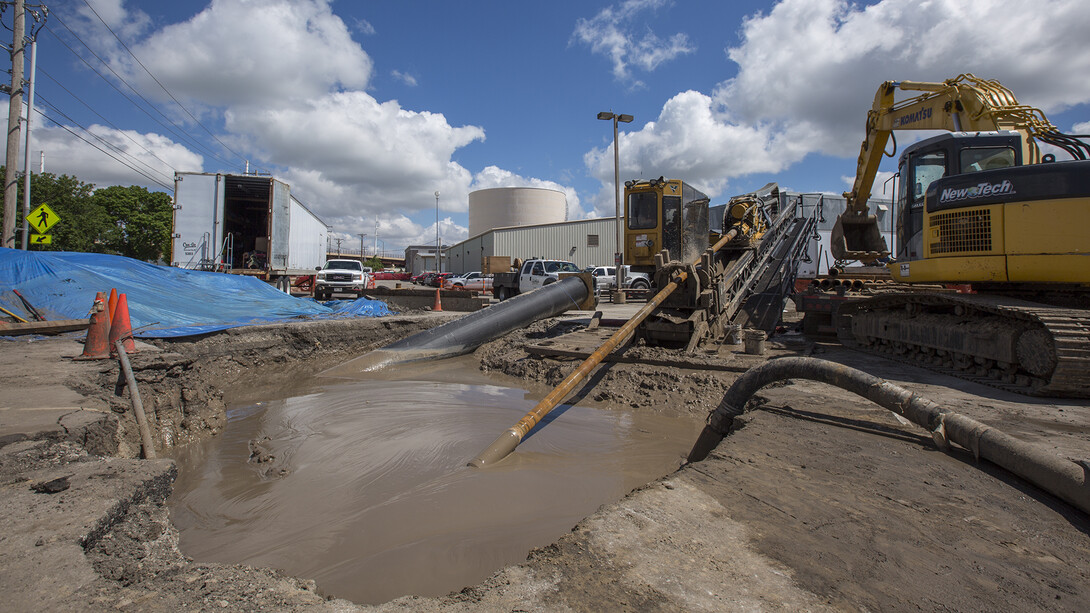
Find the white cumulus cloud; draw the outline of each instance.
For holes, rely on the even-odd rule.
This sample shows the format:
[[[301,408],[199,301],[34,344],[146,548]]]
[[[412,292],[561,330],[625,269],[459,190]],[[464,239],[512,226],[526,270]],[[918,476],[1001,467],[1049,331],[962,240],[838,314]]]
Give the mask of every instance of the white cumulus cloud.
[[[648,28],[643,20],[637,19],[641,14],[657,9],[667,4],[666,0],[627,0],[619,5],[602,9],[594,18],[577,20],[572,39],[589,46],[594,53],[606,56],[611,62],[613,75],[618,81],[627,82],[633,87],[642,86],[642,82],[633,78],[632,65],[646,72],[654,71],[658,66],[679,56],[693,52],[695,48],[684,33],[676,33],[663,40]]]
[[[48,124],[35,127],[33,133],[33,150],[46,151],[45,170],[55,174],[67,174],[100,187],[115,185],[146,185],[156,188],[173,188],[174,168],[200,168],[203,159],[185,147],[159,134],[145,134],[98,125],[90,125],[86,131],[78,130],[81,140],[62,128]],[[40,158],[33,158],[31,168],[32,172],[37,172]]]
[[[368,84],[373,70],[372,60],[352,38],[344,22],[332,12],[330,4],[323,0],[214,0],[207,8],[187,21],[167,26],[135,46],[134,51],[141,62],[171,91],[189,101],[204,105],[267,104],[271,101],[287,102],[325,93],[332,88],[364,89]],[[129,81],[141,84],[141,91],[156,92],[157,86],[146,72],[130,58],[122,56]]]
[[[412,75],[398,70],[394,70],[390,72],[394,78],[409,86],[414,87],[418,85],[417,79]]]

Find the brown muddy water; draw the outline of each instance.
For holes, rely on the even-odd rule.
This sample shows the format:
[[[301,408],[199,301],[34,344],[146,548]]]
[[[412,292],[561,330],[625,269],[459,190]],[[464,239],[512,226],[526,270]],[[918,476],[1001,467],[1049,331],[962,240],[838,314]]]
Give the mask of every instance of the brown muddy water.
[[[465,464],[532,408],[550,389],[526,390],[511,386],[522,381],[485,377],[469,357],[350,378],[313,378],[285,396],[233,403],[223,434],[177,451],[179,474],[170,504],[184,554],[200,562],[240,563],[278,568],[296,576],[315,579],[324,593],[371,605],[409,594],[439,596],[479,582],[506,565],[523,561],[530,549],[550,544],[603,504],[620,499],[631,490],[677,469],[703,424],[698,420],[580,405],[558,407],[507,459],[492,468],[474,469]],[[251,461],[251,441],[257,440],[274,459],[264,462]]]

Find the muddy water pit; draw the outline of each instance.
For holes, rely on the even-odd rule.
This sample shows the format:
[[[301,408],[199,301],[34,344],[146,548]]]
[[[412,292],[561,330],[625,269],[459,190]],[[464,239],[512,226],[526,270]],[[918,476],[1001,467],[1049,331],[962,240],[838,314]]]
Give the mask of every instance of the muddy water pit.
[[[283,397],[237,399],[228,412],[228,425],[220,435],[177,451],[179,474],[170,504],[184,554],[198,560],[276,567],[296,576],[315,579],[324,593],[369,605],[409,594],[439,596],[479,582],[503,566],[523,561],[530,549],[550,544],[598,507],[678,468],[703,425],[699,420],[581,405],[558,407],[503,463],[482,470],[465,464],[526,413],[549,389],[523,390],[524,381],[481,374],[473,358],[460,358],[344,378],[313,377]]]

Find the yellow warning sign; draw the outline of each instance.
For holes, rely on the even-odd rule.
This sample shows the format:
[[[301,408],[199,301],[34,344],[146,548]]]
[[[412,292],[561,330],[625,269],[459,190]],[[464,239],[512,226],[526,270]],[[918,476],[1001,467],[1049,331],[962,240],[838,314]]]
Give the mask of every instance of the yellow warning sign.
[[[29,225],[39,234],[43,234],[59,221],[59,218],[53,210],[45,204],[41,204],[30,213],[28,220]]]
[[[33,245],[47,245],[52,243],[52,234],[31,234],[29,243]]]

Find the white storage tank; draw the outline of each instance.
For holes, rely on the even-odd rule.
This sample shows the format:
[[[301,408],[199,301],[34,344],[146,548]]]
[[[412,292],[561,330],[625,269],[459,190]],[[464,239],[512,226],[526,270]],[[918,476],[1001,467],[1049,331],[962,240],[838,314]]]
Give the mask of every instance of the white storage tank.
[[[551,189],[530,187],[504,187],[478,190],[470,193],[468,199],[468,229],[470,237],[476,236],[495,228],[563,222],[567,221],[567,208],[566,197],[563,192]]]

